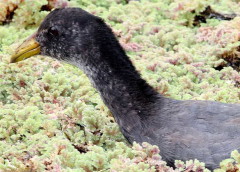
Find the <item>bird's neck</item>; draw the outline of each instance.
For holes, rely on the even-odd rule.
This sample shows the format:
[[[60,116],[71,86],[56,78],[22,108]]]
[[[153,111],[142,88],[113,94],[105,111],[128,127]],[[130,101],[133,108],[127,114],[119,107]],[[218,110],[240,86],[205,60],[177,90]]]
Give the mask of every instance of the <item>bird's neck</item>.
[[[93,60],[90,60],[84,65],[83,69],[92,82],[93,84],[100,93],[103,100],[113,114],[118,123],[125,125],[126,123],[133,122],[133,124],[135,119],[150,115],[149,109],[155,104],[156,99],[159,95],[156,91],[141,78],[139,74],[135,69],[128,57],[123,53],[117,53],[111,52],[113,53],[102,54],[97,53],[90,55]],[[113,55],[108,58],[108,54]],[[102,55],[104,57],[95,57]]]

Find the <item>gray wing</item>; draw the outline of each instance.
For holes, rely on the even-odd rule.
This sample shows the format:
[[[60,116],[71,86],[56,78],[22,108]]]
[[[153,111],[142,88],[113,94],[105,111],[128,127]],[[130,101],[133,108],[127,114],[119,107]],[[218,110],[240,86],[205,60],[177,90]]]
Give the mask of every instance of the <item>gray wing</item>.
[[[221,160],[231,157],[230,156],[231,151],[240,148],[240,105],[236,104],[227,104],[210,101],[167,101],[163,107],[159,109],[158,116],[154,116],[149,123],[150,124],[144,134],[146,140],[153,144],[159,145],[162,157],[171,164],[177,159],[182,160],[197,159],[205,163],[209,169],[217,168]]]

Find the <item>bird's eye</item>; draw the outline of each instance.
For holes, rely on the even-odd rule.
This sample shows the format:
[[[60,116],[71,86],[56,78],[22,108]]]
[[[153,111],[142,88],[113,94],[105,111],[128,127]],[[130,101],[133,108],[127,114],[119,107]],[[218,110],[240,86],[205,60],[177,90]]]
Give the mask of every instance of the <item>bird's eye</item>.
[[[52,35],[53,36],[58,36],[59,34],[59,32],[57,28],[53,26],[54,27],[50,27],[48,30],[48,34]]]

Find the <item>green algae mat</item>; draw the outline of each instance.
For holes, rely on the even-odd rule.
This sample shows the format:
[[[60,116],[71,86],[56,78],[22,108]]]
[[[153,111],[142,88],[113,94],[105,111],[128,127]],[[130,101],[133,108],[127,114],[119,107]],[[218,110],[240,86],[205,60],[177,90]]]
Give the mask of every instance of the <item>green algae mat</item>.
[[[0,171],[7,172],[35,172],[50,171],[55,172],[108,171],[115,172],[122,171],[126,172],[185,171],[193,171],[200,172],[209,170],[204,167],[204,163],[194,160],[184,162],[176,160],[174,169],[167,166],[159,154],[160,150],[156,146],[145,143],[129,145],[122,135],[110,112],[101,100],[99,95],[82,71],[73,66],[56,61],[48,57],[33,57],[25,61],[15,64],[9,64],[10,55],[23,39],[35,31],[43,19],[52,9],[60,7],[79,7],[103,18],[111,27],[143,78],[161,94],[175,99],[210,100],[231,103],[240,103],[240,76],[239,72],[240,56],[240,2],[236,0],[155,0],[128,1],[122,0],[72,0],[68,1],[60,0],[0,0]],[[236,172],[240,167],[240,155],[237,151],[233,151],[226,160],[222,161],[217,172]]]

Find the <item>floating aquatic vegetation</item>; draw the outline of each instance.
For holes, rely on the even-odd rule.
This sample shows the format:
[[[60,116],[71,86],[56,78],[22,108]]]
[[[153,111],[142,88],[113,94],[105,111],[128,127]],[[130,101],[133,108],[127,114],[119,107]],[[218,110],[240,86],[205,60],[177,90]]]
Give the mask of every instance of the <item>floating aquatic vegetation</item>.
[[[65,7],[69,5],[68,1],[62,0],[42,0],[38,1],[30,0],[1,0],[0,3],[0,22],[3,23],[10,23],[12,20],[14,24],[15,22],[15,27],[19,27],[21,28],[34,25],[39,25],[40,23],[46,15],[50,11],[54,8]],[[37,13],[37,15],[34,14]]]
[[[111,27],[133,62],[137,69],[148,82],[157,90],[166,96],[177,99],[193,99],[212,100],[231,103],[240,103],[239,91],[240,75],[237,69],[239,56],[239,16],[225,22],[216,18],[207,18],[205,22],[193,27],[195,16],[200,15],[209,7],[215,12],[223,15],[240,14],[238,1],[221,0],[217,3],[211,0],[207,1],[196,0],[192,1],[183,0],[179,1],[173,0],[145,0],[128,2],[124,0],[73,0],[69,1],[57,0],[43,0],[39,1],[23,0],[19,1],[15,0],[7,1],[1,0],[0,5],[0,19],[4,25],[0,25],[0,171],[92,171],[208,171],[202,162],[195,160],[190,160],[186,162],[179,161],[175,162],[176,169],[168,167],[161,158],[157,147],[145,143],[141,145],[135,144],[131,146],[124,139],[110,112],[104,104],[96,90],[92,87],[87,77],[78,69],[72,66],[64,64],[47,57],[32,58],[16,64],[9,64],[9,56],[14,48],[23,39],[35,31],[42,20],[53,7],[74,6],[81,7],[94,14],[101,16]],[[235,149],[228,159],[223,161],[217,171],[235,171],[239,169],[240,155]]]

